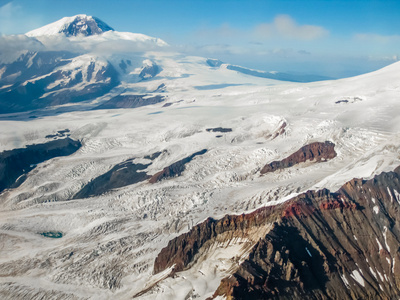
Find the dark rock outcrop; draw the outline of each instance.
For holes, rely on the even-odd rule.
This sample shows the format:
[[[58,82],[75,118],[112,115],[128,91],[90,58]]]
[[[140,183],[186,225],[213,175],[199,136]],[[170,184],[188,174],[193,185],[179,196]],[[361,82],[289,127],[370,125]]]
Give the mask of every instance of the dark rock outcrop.
[[[178,176],[182,175],[181,174],[185,169],[185,165],[191,161],[195,157],[199,155],[202,155],[207,152],[207,149],[204,149],[191,155],[166,167],[161,171],[153,175],[149,180],[150,183],[155,183],[162,180],[163,179]]]
[[[150,164],[136,164],[131,160],[127,160],[113,167],[112,169],[96,178],[95,178],[83,187],[79,192],[75,194],[73,198],[77,199],[100,195],[110,190],[141,182],[151,177],[145,172],[139,172],[139,171],[147,168]]]
[[[245,233],[252,229],[271,223],[270,229],[260,240],[255,241],[248,257],[227,277],[223,279],[213,297],[222,295],[229,299],[397,299],[400,295],[400,201],[400,167],[393,172],[383,173],[370,180],[354,179],[343,185],[335,194],[326,189],[319,191],[309,191],[279,205],[258,209],[250,214],[237,216],[226,216],[220,220],[208,219],[188,232],[170,241],[155,260],[154,271],[156,273],[175,265],[175,271],[183,270],[191,266],[201,254],[205,245],[226,232],[231,232],[232,236]]]
[[[141,71],[139,75],[139,77],[143,80],[150,79],[154,77],[160,72],[160,68],[157,64],[153,63],[152,64],[144,66]]]
[[[207,128],[206,131],[209,132],[222,132],[220,133],[232,132],[232,129],[231,128],[227,128],[218,127],[214,128]]]
[[[0,192],[7,188],[20,186],[25,179],[27,173],[36,167],[36,165],[52,158],[60,156],[67,156],[72,154],[78,150],[81,146],[81,142],[66,138],[51,141],[43,144],[39,144],[29,145],[23,148],[5,151],[0,154]]]
[[[163,83],[159,85],[156,90],[152,91],[155,93],[160,92],[165,92],[167,88],[165,84]]]
[[[274,161],[264,166],[260,172],[263,174],[281,169],[288,168],[292,166],[303,162],[316,160],[317,162],[321,161],[325,161],[333,158],[337,155],[334,149],[335,145],[332,142],[326,141],[324,143],[318,142],[312,143],[304,146],[294,153],[288,157],[282,160],[278,161]]]
[[[57,139],[55,138],[65,137],[70,135],[70,130],[68,129],[63,129],[65,130],[61,130],[57,131],[57,133],[45,136],[45,138],[52,139],[50,138]]]
[[[168,151],[164,150],[162,152],[160,151],[153,153],[154,154],[144,156],[145,159],[154,160],[160,156],[162,154]]]

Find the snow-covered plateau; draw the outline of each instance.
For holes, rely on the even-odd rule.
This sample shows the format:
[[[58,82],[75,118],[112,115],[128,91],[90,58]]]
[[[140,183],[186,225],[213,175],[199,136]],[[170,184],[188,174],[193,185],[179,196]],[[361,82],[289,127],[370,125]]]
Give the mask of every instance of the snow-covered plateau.
[[[21,51],[22,56],[14,61],[0,62],[0,97],[16,85],[28,86],[41,81],[41,91],[34,100],[39,103],[30,110],[8,108],[0,117],[0,151],[9,151],[68,137],[81,143],[81,147],[71,155],[54,157],[32,166],[19,186],[6,188],[0,195],[0,294],[2,299],[186,299],[205,299],[212,296],[224,277],[229,276],[234,264],[244,260],[249,252],[246,238],[239,238],[213,245],[206,259],[198,260],[193,267],[170,276],[171,268],[155,275],[153,268],[156,257],[169,241],[210,217],[218,219],[227,214],[247,213],[264,206],[280,203],[309,190],[327,189],[335,191],[352,178],[370,179],[377,174],[394,170],[400,163],[400,62],[374,72],[352,78],[305,83],[287,82],[247,75],[200,57],[188,57],[173,51],[161,40],[140,35],[107,31],[89,36],[58,37],[53,25],[30,33],[28,38],[38,39],[43,47],[54,47],[56,38],[71,44],[76,51],[61,57],[51,48],[55,60],[44,65],[45,48],[35,51]],[[326,141],[334,143],[337,156],[331,160],[320,162],[307,161],[288,168],[261,175],[260,171],[265,164],[285,158],[307,144]],[[132,184],[119,186],[85,197],[74,197],[86,186],[111,170],[114,178],[125,169],[127,161],[145,166],[137,172],[147,173],[148,178]],[[204,149],[188,162],[181,173],[153,183],[149,178],[165,168]],[[138,94],[142,102],[149,98],[160,99],[148,105],[127,107],[100,108],[109,101]],[[75,95],[82,96],[85,90],[89,96],[78,102],[73,101]],[[123,50],[112,52],[111,42],[121,46]],[[264,234],[269,228],[254,233],[253,239]],[[68,98],[67,94],[72,93],[72,101],[59,101],[60,97]],[[141,50],[151,44],[150,51],[138,52],[133,43]],[[356,269],[353,276],[359,281],[364,280]],[[40,99],[50,101],[51,105],[41,105]],[[34,66],[35,72],[24,77]],[[43,65],[50,67],[41,73]],[[101,86],[94,94],[88,93]]]

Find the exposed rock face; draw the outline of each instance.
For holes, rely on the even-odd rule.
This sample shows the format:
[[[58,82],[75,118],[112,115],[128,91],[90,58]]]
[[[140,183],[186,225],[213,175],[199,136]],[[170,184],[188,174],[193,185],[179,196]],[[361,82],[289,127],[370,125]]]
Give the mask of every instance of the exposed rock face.
[[[65,26],[60,30],[60,33],[64,33],[67,36],[78,36],[80,35],[87,36],[100,34],[107,31],[115,30],[109,26],[98,18],[89,16],[82,15],[78,15],[74,20]]]
[[[261,175],[269,172],[273,172],[280,169],[288,168],[299,163],[309,161],[323,161],[328,160],[333,158],[337,155],[334,149],[335,146],[332,142],[326,141],[324,143],[318,142],[312,143],[304,146],[294,153],[288,157],[280,161],[274,161],[264,166],[261,171]]]
[[[181,174],[185,169],[185,165],[191,161],[195,156],[202,155],[207,152],[207,149],[204,149],[191,155],[166,167],[161,171],[155,174],[150,178],[149,182],[151,183],[155,183],[165,178],[180,176]]]
[[[37,76],[40,77],[52,72],[55,68],[59,68],[69,63],[72,58],[76,56],[76,54],[65,51],[44,51],[34,52],[32,51],[22,55],[14,62],[0,64],[0,67],[3,71],[0,77],[0,86],[3,86],[19,82],[23,82]]]
[[[148,155],[144,156],[145,159],[154,160],[160,156],[162,154],[168,151],[165,150],[164,151],[160,152],[162,151],[158,151],[150,155]]]
[[[55,22],[42,27],[31,31],[26,33],[27,36],[41,36],[43,35],[50,36],[62,34],[68,37],[75,36],[86,36],[97,35],[114,29],[99,19],[98,18],[82,14],[74,16],[70,17],[65,17]]]
[[[143,164],[135,164],[132,160],[128,160],[115,166],[110,170],[102,175],[96,178],[91,181],[86,185],[76,194],[75,193],[74,199],[85,198],[102,194],[113,189],[137,183],[145,180],[151,177],[145,172],[139,172],[139,171],[147,168],[150,164],[145,165]]]
[[[143,80],[150,79],[156,76],[160,71],[160,69],[158,65],[154,63],[150,63],[150,64],[143,67],[139,75],[139,77]]]
[[[72,154],[78,150],[81,146],[81,142],[67,138],[55,140],[42,144],[29,145],[24,148],[11,150],[0,153],[0,192],[7,188],[19,186],[25,179],[25,175],[40,163],[55,157],[62,156],[67,156]]]
[[[274,212],[274,206],[262,208],[252,213],[235,216],[227,215],[223,218],[219,220],[209,218],[202,223],[195,226],[188,232],[170,241],[167,247],[163,248],[155,260],[154,271],[156,273],[160,272],[171,266],[175,265],[174,271],[181,271],[187,268],[201,248],[209,241],[218,237],[218,236],[228,232],[237,236],[247,235],[246,233],[250,228],[263,226],[267,218],[271,219],[279,219],[279,213]]]
[[[335,194],[326,189],[319,191],[309,191],[277,206],[261,208],[250,214],[238,216],[226,216],[220,220],[209,219],[195,227],[190,231],[172,240],[160,253],[155,262],[154,272],[159,272],[175,264],[176,271],[188,268],[193,261],[198,258],[206,244],[220,235],[227,232],[243,234],[253,228],[269,224],[273,224],[268,232],[259,241],[255,241],[247,259],[237,267],[230,277],[223,279],[214,296],[224,295],[228,299],[397,299],[400,294],[400,200],[400,167],[393,172],[383,173],[368,181],[355,179],[345,184]]]

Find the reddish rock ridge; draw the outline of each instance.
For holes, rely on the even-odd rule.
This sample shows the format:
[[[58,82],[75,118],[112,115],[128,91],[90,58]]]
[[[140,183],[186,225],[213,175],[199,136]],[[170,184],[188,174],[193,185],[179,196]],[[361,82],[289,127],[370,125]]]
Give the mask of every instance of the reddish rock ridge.
[[[245,231],[250,228],[260,226],[264,224],[267,217],[271,219],[275,218],[278,219],[279,217],[272,206],[259,209],[249,214],[235,215],[227,215],[223,218],[219,220],[209,218],[205,221],[195,226],[188,232],[179,236],[172,240],[170,240],[167,246],[161,250],[154,263],[154,273],[158,273],[174,265],[175,265],[174,270],[175,272],[184,270],[193,260],[201,247],[207,242],[221,234],[228,232],[235,232],[240,231],[245,234]]]
[[[202,155],[207,152],[207,149],[204,149],[191,155],[166,167],[161,171],[153,175],[149,180],[150,183],[155,183],[165,178],[175,177],[176,176],[180,176],[183,171],[185,170],[185,165],[191,161],[195,156]]]
[[[400,167],[393,172],[383,173],[370,180],[354,179],[345,184],[335,194],[326,189],[319,191],[309,191],[279,205],[259,209],[249,214],[237,216],[226,216],[220,220],[209,219],[195,227],[190,231],[170,241],[167,247],[161,251],[155,262],[154,271],[159,272],[175,264],[177,271],[188,268],[206,243],[226,232],[243,234],[251,228],[262,226],[268,223],[273,225],[263,238],[254,244],[247,259],[229,276],[222,280],[213,298],[222,295],[228,299],[397,299],[400,295],[400,230]]]
[[[294,198],[280,205],[263,207],[249,214],[233,215],[227,215],[218,221],[210,217],[205,221],[195,226],[188,232],[170,241],[166,247],[162,249],[155,261],[154,268],[154,273],[158,273],[174,265],[175,272],[185,270],[193,260],[201,247],[207,242],[226,232],[230,232],[235,233],[235,236],[246,236],[246,232],[251,228],[258,227],[281,220],[283,218],[304,218],[313,214],[316,209],[315,199],[322,203],[336,203],[339,196],[331,193],[326,189],[319,191],[309,191]],[[352,207],[350,204],[346,207]],[[341,207],[338,203],[336,206]]]
[[[304,146],[297,151],[286,158],[280,161],[274,161],[264,166],[260,172],[263,174],[270,172],[273,172],[279,169],[288,168],[299,163],[313,160],[318,161],[328,160],[333,158],[337,155],[334,149],[335,145],[334,143],[327,141],[323,143],[319,142],[315,142]]]

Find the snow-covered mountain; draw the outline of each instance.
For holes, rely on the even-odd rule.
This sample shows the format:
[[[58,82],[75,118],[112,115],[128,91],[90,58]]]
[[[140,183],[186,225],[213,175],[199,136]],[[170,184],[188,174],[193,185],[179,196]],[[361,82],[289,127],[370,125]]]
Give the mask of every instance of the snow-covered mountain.
[[[28,32],[26,35],[31,37],[42,36],[64,35],[68,37],[73,36],[88,36],[101,34],[108,31],[113,31],[113,28],[112,28],[98,18],[82,14],[70,17],[65,17],[55,22],[34,30]]]
[[[400,157],[399,83],[400,63],[355,78],[307,83],[285,82],[241,72],[218,61],[171,52],[167,44],[155,38],[134,34],[107,31],[93,36],[38,36],[43,47],[39,52],[22,49],[18,59],[10,59],[0,66],[0,240],[0,295],[5,299],[238,299],[314,299],[391,299],[399,297],[399,261]],[[54,41],[75,51],[54,47]],[[108,48],[110,39],[114,40],[113,49]]]
[[[70,16],[38,29],[28,32],[24,38],[15,37],[9,41],[10,52],[6,49],[0,55],[0,113],[10,113],[58,107],[62,105],[74,106],[73,109],[94,107],[103,101],[113,98],[121,94],[150,94],[162,85],[164,93],[170,90],[172,94],[177,88],[176,83],[188,87],[197,82],[194,87],[202,88],[199,83],[204,81],[194,77],[201,75],[207,81],[205,89],[255,82],[264,84],[265,79],[281,80],[297,82],[327,79],[320,77],[306,77],[274,72],[263,72],[223,63],[217,60],[186,56],[172,51],[167,43],[160,39],[142,34],[116,31],[97,18],[84,15]],[[147,80],[153,83],[150,88],[141,83]],[[19,41],[16,51],[10,46]]]

